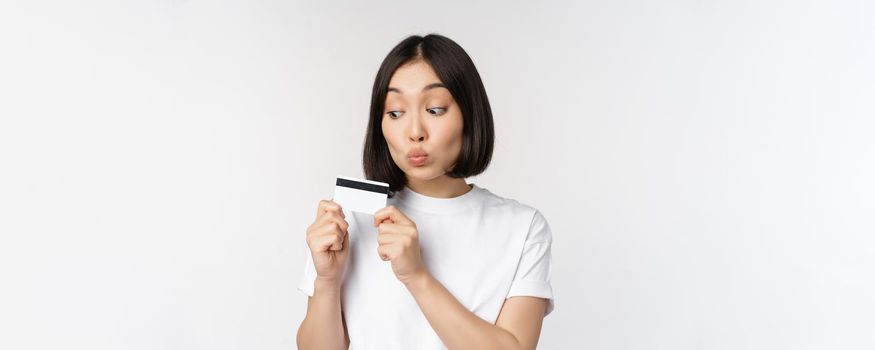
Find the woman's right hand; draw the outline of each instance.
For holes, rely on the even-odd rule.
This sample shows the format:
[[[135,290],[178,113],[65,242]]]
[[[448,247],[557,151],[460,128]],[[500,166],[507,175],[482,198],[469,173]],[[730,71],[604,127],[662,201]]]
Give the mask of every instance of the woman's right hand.
[[[348,233],[348,224],[339,204],[330,200],[321,200],[319,204],[315,221],[307,228],[307,243],[311,252],[317,275],[317,279],[339,284],[341,283],[346,262],[349,254]]]

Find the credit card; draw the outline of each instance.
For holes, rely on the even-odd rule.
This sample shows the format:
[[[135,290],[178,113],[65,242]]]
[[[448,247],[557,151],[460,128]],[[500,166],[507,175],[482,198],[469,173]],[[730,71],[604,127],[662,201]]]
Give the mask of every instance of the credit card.
[[[341,176],[337,176],[333,200],[339,204],[344,211],[353,211],[373,215],[378,210],[383,208],[387,205],[387,201],[389,186],[387,183]]]

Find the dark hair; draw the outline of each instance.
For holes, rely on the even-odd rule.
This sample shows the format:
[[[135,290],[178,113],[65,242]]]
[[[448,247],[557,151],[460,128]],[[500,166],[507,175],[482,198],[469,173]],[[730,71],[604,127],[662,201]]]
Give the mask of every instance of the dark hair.
[[[490,162],[494,146],[494,129],[492,113],[484,86],[473,62],[463,48],[449,38],[435,34],[429,34],[424,37],[415,35],[407,37],[394,47],[384,59],[378,71],[372,90],[370,113],[363,153],[363,165],[366,178],[371,180],[389,183],[391,193],[400,190],[407,184],[406,176],[392,159],[382,131],[383,112],[390,79],[400,66],[420,59],[429,64],[443,84],[449,91],[460,108],[463,118],[463,143],[456,164],[446,175],[456,178],[463,178],[480,174],[485,171]]]

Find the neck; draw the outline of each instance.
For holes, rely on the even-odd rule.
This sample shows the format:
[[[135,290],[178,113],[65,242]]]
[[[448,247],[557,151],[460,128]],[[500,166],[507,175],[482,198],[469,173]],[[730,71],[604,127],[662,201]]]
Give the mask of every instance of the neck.
[[[443,175],[439,177],[431,180],[425,180],[413,179],[408,177],[407,182],[407,187],[414,192],[430,197],[441,198],[452,198],[460,196],[470,191],[472,187],[466,183],[465,179],[461,178],[453,178]]]

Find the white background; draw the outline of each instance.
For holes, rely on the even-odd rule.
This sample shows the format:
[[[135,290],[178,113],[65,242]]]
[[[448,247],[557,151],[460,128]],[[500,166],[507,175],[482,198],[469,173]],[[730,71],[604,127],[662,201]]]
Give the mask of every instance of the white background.
[[[283,1],[3,1],[0,13],[0,349],[290,349],[307,299],[295,289],[306,256],[304,235],[319,199],[330,197],[335,175],[361,176],[361,150],[373,77],[386,52],[407,35],[437,32],[456,40],[470,53],[483,77],[495,115],[497,141],[492,168],[469,181],[542,210],[553,228],[555,312],[545,319],[541,349],[875,349],[875,5],[868,1],[625,1],[519,4],[480,1],[319,3],[301,4]]]

